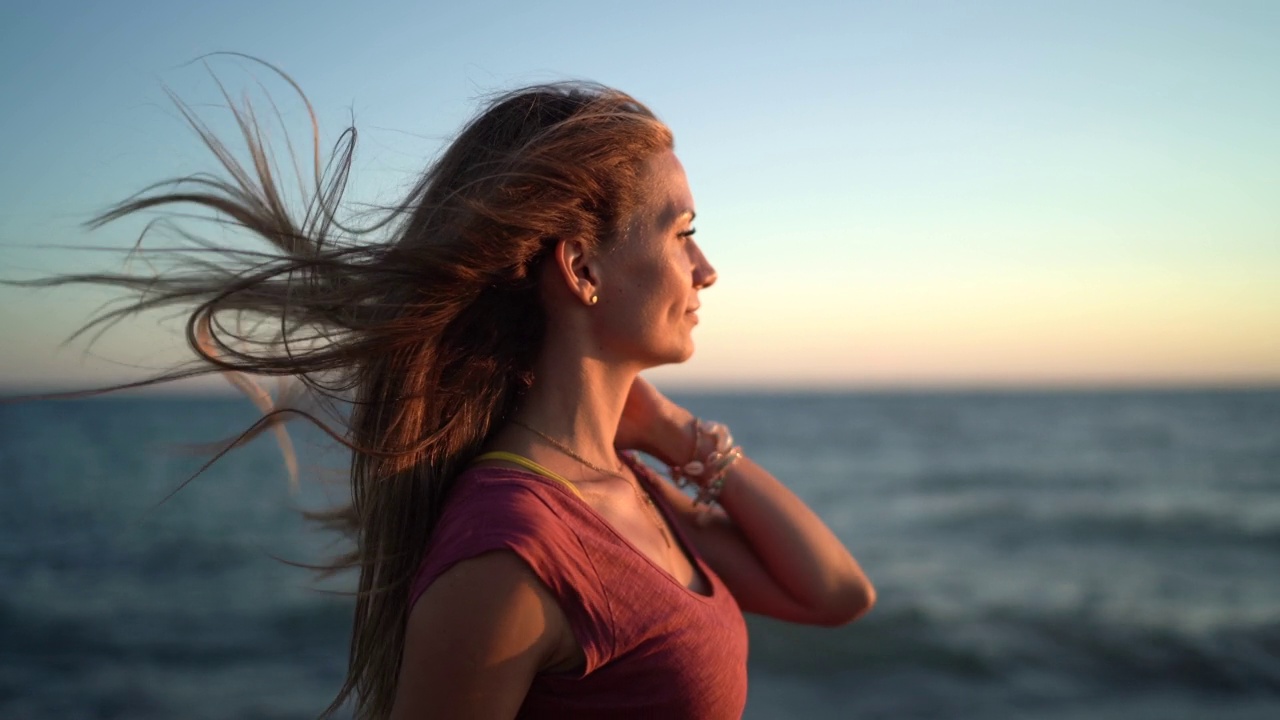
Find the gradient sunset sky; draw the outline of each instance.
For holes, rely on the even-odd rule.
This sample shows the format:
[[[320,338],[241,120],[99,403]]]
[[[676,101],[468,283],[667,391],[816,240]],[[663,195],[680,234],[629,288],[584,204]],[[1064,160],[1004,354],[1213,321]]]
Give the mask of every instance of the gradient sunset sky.
[[[214,51],[246,52],[280,66],[301,84],[318,112],[326,148],[353,118],[361,133],[350,200],[390,202],[490,92],[557,78],[593,79],[636,94],[671,125],[697,201],[699,239],[721,278],[704,296],[694,361],[651,374],[671,386],[1035,386],[1279,384],[1280,362],[1280,2],[645,2],[133,2],[6,3],[0,10],[0,275],[11,277],[120,265],[118,259],[54,245],[129,246],[141,225],[128,223],[87,234],[80,226],[90,215],[155,180],[212,169],[212,160],[163,94],[167,85],[222,129],[227,127],[209,72],[195,58]],[[0,386],[26,388],[93,384],[139,375],[131,366],[163,366],[181,343],[173,319],[143,318],[117,328],[84,356],[85,344],[57,345],[108,296],[98,291],[0,289]],[[260,94],[259,79],[277,100],[295,143],[305,147],[310,126],[285,85],[247,62],[224,56],[207,61],[231,91]]]

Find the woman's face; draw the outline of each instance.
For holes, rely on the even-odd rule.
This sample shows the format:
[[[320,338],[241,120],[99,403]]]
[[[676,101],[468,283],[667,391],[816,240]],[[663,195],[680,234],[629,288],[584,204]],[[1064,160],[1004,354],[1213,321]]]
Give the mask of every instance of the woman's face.
[[[694,204],[684,171],[674,153],[668,150],[649,159],[644,170],[647,197],[643,199],[624,236],[601,254],[599,302],[593,314],[603,350],[617,359],[635,361],[646,367],[687,360],[693,353],[692,328],[697,324],[698,290],[712,285],[717,275],[693,238]]]

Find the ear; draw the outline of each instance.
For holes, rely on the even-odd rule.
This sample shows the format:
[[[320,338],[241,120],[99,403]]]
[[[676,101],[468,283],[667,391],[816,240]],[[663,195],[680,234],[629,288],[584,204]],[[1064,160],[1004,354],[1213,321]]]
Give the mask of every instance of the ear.
[[[594,254],[590,253],[588,246],[580,238],[560,239],[554,249],[553,258],[558,274],[571,294],[587,305],[595,304],[594,298],[598,298],[599,282],[599,273],[595,265]]]

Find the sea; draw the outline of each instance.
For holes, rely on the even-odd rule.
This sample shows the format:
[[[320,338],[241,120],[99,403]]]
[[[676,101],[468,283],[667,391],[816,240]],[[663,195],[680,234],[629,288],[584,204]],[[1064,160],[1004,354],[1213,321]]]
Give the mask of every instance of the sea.
[[[745,449],[817,510],[855,555],[878,590],[877,607],[857,622],[831,630],[750,617],[748,718],[1182,719],[1280,719],[1280,389],[1205,390],[725,393],[675,396],[698,415],[728,423]],[[184,486],[207,458],[199,445],[225,439],[257,418],[251,403],[241,398],[132,397],[0,404],[0,719],[313,718],[328,705],[344,678],[352,603],[350,575],[321,581],[307,568],[344,549],[340,540],[308,524],[299,512],[343,501],[345,456],[315,432],[295,427],[300,485],[294,489],[276,441],[267,436],[224,457]]]

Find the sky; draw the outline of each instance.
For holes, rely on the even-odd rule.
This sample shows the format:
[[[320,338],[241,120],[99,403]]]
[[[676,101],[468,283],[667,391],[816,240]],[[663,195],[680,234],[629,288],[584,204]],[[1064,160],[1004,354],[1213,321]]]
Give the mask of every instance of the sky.
[[[695,196],[699,241],[720,275],[704,294],[694,360],[650,373],[655,382],[682,387],[1037,387],[1278,385],[1280,377],[1280,3],[1207,1],[647,3],[563,2],[77,2],[55,1],[0,6],[0,278],[122,266],[118,256],[65,247],[126,248],[137,239],[138,222],[85,232],[85,219],[157,180],[213,169],[212,159],[166,98],[166,86],[224,129],[210,68],[233,93],[271,94],[295,143],[311,131],[299,104],[271,74],[233,57],[198,58],[219,50],[246,53],[276,64],[299,82],[317,111],[326,148],[353,121],[360,132],[350,200],[393,202],[489,93],[534,82],[586,78],[618,87],[641,99],[671,126]],[[100,290],[0,290],[0,388],[80,387],[134,378],[181,358],[180,322],[144,316],[121,325],[93,345],[61,342],[110,296]]]

